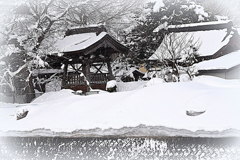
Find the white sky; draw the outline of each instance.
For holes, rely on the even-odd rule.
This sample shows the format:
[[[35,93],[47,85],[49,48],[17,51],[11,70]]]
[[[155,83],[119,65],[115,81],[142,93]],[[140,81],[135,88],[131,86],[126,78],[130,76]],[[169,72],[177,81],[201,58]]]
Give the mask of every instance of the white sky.
[[[226,7],[232,20],[234,21],[235,25],[239,25],[240,27],[240,0],[208,0],[205,2],[210,2],[214,4],[222,4]],[[0,15],[2,15],[10,10],[14,5],[14,4],[23,2],[27,0],[0,0]],[[159,7],[164,5],[162,1],[163,0],[144,0],[147,2],[156,2],[156,4],[154,8],[154,10],[158,10]]]
[[[0,0],[0,13],[4,13],[8,11],[12,6],[15,6],[13,5],[17,3],[15,2],[19,2],[20,0],[19,1],[15,0],[6,0],[8,1],[4,0]]]

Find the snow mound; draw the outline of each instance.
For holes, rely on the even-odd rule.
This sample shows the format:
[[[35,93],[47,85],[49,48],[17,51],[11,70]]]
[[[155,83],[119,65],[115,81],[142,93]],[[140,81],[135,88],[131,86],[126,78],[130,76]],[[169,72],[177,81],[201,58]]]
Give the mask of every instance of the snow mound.
[[[132,82],[117,82],[117,91],[119,92],[130,91],[138,89],[143,88],[147,82],[145,81],[134,81]]]
[[[160,84],[164,83],[164,80],[160,78],[153,78],[147,82],[145,86],[148,87],[156,85],[160,85]]]
[[[194,82],[198,82],[204,84],[212,86],[221,87],[233,88],[237,88],[240,87],[240,80],[236,79],[237,80],[228,80],[213,76],[198,76],[193,79]]]
[[[41,96],[34,100],[32,103],[42,103],[48,101],[58,101],[63,98],[70,97],[74,96],[73,91],[73,90],[68,89],[64,89],[62,90],[61,90],[57,92],[49,92],[45,93]]]

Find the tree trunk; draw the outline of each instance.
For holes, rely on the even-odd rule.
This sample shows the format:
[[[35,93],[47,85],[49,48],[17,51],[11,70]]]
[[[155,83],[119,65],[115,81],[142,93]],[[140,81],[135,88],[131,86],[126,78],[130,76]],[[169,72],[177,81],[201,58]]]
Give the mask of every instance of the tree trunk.
[[[35,94],[34,88],[32,75],[31,74],[29,79],[27,93],[26,102],[29,103],[36,97]]]
[[[16,91],[13,91],[12,94],[12,103],[16,103]]]

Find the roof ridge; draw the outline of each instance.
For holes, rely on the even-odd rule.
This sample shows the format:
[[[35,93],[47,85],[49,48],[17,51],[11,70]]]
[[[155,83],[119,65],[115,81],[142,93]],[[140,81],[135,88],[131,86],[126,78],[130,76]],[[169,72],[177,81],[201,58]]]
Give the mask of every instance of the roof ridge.
[[[215,21],[209,22],[193,23],[186,24],[174,25],[169,25],[167,28],[168,32],[187,32],[202,31],[219,30],[226,29],[230,29],[234,26],[233,25],[232,21],[228,20],[229,21]]]
[[[77,34],[90,33],[94,32],[95,33],[98,35],[99,34],[102,32],[107,32],[107,30],[104,25],[101,25],[97,26],[89,26],[76,28],[72,29],[68,29],[65,34],[65,36],[73,35]]]

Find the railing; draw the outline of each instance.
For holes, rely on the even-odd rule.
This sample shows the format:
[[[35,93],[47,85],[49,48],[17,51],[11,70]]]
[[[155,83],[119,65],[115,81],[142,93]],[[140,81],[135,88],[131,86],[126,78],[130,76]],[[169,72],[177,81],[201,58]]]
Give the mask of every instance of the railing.
[[[82,76],[79,75],[81,74],[77,74],[69,73],[71,74],[67,75],[67,79],[66,84],[69,85],[83,85],[87,83],[84,81],[84,77]]]
[[[96,73],[94,74],[90,74],[89,77],[90,84],[102,84],[106,83],[109,79],[109,74],[107,73]],[[80,76],[80,74],[72,73],[67,76],[67,80],[66,84],[69,85],[85,85],[86,83],[83,76]]]
[[[90,77],[90,83],[95,84],[100,84],[107,83],[107,82],[109,79],[109,74],[107,73],[102,73],[100,74],[91,74]]]

